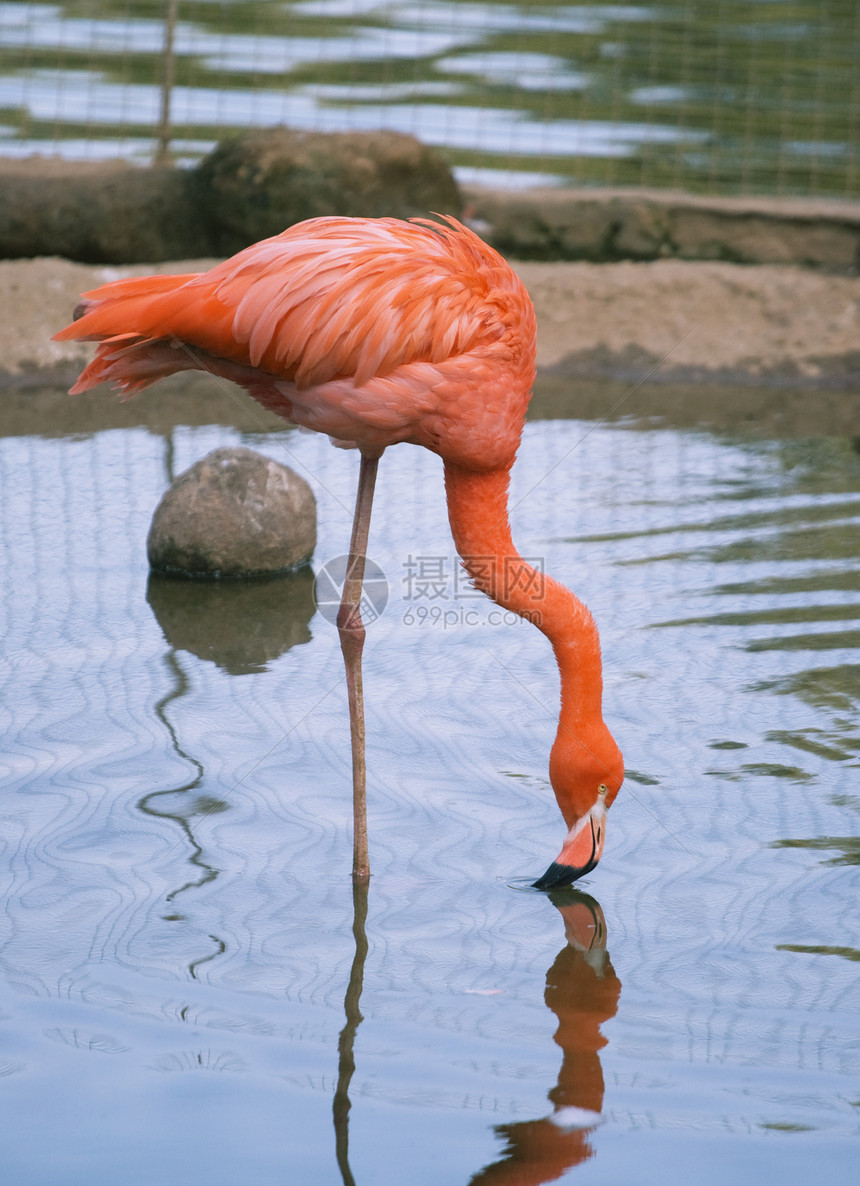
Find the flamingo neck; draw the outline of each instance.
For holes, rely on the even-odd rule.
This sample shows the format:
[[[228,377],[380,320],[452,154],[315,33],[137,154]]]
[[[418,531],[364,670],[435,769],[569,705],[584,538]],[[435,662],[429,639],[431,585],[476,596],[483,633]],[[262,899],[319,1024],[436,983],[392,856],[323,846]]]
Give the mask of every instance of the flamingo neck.
[[[512,542],[508,514],[509,468],[480,472],[470,471],[445,461],[445,478],[449,519],[455,546],[474,585],[504,609],[518,614],[542,630],[552,645],[561,676],[561,709],[558,734],[579,732],[583,726],[602,722],[602,670],[597,627],[588,609],[571,591],[520,556]]]

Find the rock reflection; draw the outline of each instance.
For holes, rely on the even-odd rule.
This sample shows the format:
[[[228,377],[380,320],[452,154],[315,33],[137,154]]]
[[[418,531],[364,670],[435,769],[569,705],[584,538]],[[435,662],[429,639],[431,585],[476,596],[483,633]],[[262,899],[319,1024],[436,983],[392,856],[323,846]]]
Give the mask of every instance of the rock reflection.
[[[276,578],[241,581],[200,581],[150,574],[147,587],[147,600],[169,644],[176,649],[187,651],[204,660],[213,662],[228,673],[236,675],[264,671],[267,665],[293,647],[311,641],[309,624],[315,610],[313,573],[309,566],[296,572]]]
[[[495,1126],[495,1131],[505,1143],[504,1155],[472,1177],[469,1186],[536,1186],[556,1180],[569,1169],[595,1156],[588,1136],[601,1121],[604,1093],[604,1079],[598,1051],[608,1043],[599,1030],[602,1023],[616,1015],[621,987],[606,950],[607,930],[602,908],[594,898],[575,890],[565,890],[549,895],[564,920],[566,943],[547,973],[545,1001],[560,1023],[553,1038],[562,1049],[562,1062],[556,1086],[547,1093],[554,1112],[542,1119]]]

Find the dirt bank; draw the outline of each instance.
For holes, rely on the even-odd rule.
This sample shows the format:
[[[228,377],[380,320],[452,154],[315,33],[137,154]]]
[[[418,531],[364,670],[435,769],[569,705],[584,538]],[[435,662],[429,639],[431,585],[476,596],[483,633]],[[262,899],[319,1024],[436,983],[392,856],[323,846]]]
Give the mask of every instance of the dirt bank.
[[[750,267],[727,263],[665,261],[643,263],[591,264],[522,264],[517,266],[532,296],[538,316],[540,366],[563,372],[671,380],[773,382],[850,386],[860,381],[860,279],[772,265]]]
[[[641,263],[517,263],[536,305],[539,329],[539,366],[562,374],[613,375],[636,379],[720,381],[860,387],[860,277],[832,275],[800,268],[769,265],[751,267],[727,263],[665,260]],[[0,262],[0,385],[21,386],[48,370],[64,383],[91,353],[89,344],[51,342],[50,335],[67,322],[81,292],[118,276],[156,271],[186,271],[208,266],[206,260],[127,268],[79,265],[60,258]]]

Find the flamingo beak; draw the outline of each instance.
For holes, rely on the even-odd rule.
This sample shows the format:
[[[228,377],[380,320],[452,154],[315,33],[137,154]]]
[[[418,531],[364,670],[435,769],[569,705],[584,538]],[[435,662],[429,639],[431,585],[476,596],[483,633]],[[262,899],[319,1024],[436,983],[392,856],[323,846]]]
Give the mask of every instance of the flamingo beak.
[[[605,836],[606,806],[604,791],[599,792],[597,801],[589,812],[574,823],[568,834],[558,857],[538,880],[532,886],[542,890],[553,889],[569,885],[594,869],[600,860],[603,851]]]

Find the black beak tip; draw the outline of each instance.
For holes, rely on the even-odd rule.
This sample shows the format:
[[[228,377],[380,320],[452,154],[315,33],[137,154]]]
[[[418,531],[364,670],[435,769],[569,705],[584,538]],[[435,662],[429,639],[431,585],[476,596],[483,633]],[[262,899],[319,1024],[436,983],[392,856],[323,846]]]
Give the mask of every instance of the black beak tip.
[[[542,890],[549,890],[568,886],[584,874],[588,870],[553,862],[539,879],[533,883],[533,887]]]
[[[563,864],[554,861],[540,878],[531,885],[540,890],[548,890],[562,888],[570,885],[596,868],[598,861],[593,860],[581,867],[576,867]]]

